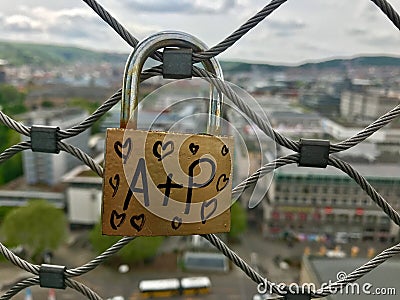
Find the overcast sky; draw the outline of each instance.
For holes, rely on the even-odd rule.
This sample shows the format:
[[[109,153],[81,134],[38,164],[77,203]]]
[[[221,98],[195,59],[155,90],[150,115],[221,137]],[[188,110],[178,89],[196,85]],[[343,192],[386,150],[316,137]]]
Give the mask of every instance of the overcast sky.
[[[220,59],[277,63],[297,63],[305,61],[364,54],[388,54],[400,56],[400,33],[377,7],[370,0],[289,0],[232,47],[219,56]],[[260,0],[98,0],[115,17],[137,38],[141,39],[152,33],[163,30],[180,30],[193,34],[211,46],[222,40],[269,2]],[[123,52],[130,52],[130,47],[99,18],[82,0],[15,0],[0,2],[0,39],[73,45],[93,49]],[[390,0],[391,5],[400,11],[400,0]]]

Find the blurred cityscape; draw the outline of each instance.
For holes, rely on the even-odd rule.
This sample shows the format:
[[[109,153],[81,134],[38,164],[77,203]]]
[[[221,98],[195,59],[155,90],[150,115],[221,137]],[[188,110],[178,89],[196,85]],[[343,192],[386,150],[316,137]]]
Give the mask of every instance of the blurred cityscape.
[[[335,168],[317,169],[292,165],[277,169],[272,176],[266,176],[254,187],[244,192],[238,202],[246,223],[235,236],[221,236],[225,241],[258,271],[272,281],[290,283],[313,282],[318,285],[335,278],[338,271],[350,272],[384,249],[400,240],[400,230],[349,176]],[[253,110],[267,117],[273,128],[283,135],[297,141],[301,138],[330,140],[333,144],[350,138],[400,103],[400,57],[358,57],[303,64],[298,66],[279,66],[233,62],[222,62],[225,79],[241,88],[257,101],[247,102]],[[79,56],[79,51],[52,47],[53,61],[40,55],[46,48],[41,52],[23,45],[13,44],[14,49],[20,53],[18,61],[0,52],[0,104],[4,112],[26,125],[47,125],[67,129],[80,123],[121,87],[125,55],[97,54],[98,60],[91,61]],[[64,212],[67,220],[69,238],[51,253],[52,262],[73,267],[87,262],[97,254],[89,238],[100,219],[103,180],[80,161],[67,153],[52,154],[24,151],[0,167],[0,226],[13,209],[26,206],[29,201],[45,200]],[[189,267],[189,253],[214,253],[212,246],[197,236],[189,237],[171,237],[163,239],[154,257],[129,263],[117,258],[82,277],[82,281],[106,297],[120,296],[126,299],[139,299],[138,285],[141,280],[204,275],[211,277],[210,294],[193,296],[197,299],[258,299],[257,286],[234,266],[225,262],[219,268],[212,265],[208,268]],[[208,88],[197,81],[181,81],[160,92],[150,94],[167,82],[158,76],[141,83],[140,96],[148,96],[140,111],[139,128],[185,132],[205,132]],[[350,164],[363,175],[395,210],[400,209],[400,121],[396,119],[358,145],[336,155]],[[234,168],[234,186],[263,165],[291,152],[275,143],[235,110],[229,100],[224,116],[234,129],[225,131],[237,138]],[[105,132],[107,128],[118,127],[120,108],[118,104],[88,130],[66,141],[87,153],[99,163],[103,163]],[[400,289],[399,283],[379,280],[399,271],[399,262],[391,260],[362,280]],[[26,276],[7,262],[0,262],[0,289],[4,292],[13,282]],[[0,134],[4,139],[1,146],[2,151],[17,142],[30,140],[10,131],[2,125]],[[76,292],[57,290],[57,299],[82,299]],[[359,297],[375,299],[373,295],[344,295],[340,294],[327,299],[353,299]],[[33,299],[46,299],[47,291],[32,287]],[[171,296],[175,299],[193,299],[185,296]],[[0,241],[8,243],[0,230]],[[386,295],[385,299],[395,299],[397,295]],[[258,205],[249,209],[254,198]],[[24,299],[25,295],[19,294],[15,299]],[[186,99],[177,104],[175,99]]]

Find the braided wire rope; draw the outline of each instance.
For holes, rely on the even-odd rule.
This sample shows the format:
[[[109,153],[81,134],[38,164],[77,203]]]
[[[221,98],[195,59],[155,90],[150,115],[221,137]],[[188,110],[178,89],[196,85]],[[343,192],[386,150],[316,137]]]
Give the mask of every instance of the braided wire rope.
[[[32,264],[22,259],[17,256],[6,247],[2,244],[0,242],[0,251],[1,253],[5,258],[16,266],[22,269],[35,275],[38,275],[39,273],[40,266]]]
[[[266,121],[249,107],[237,94],[231,87],[222,80],[215,77],[215,75],[203,69],[198,68],[194,68],[193,73],[198,76],[206,80],[216,87],[218,91],[225,95],[229,99],[262,130],[265,134],[271,138],[276,142],[281,145],[287,148],[296,152],[299,152],[299,143],[291,140],[285,137],[273,129],[270,124]]]
[[[67,286],[77,291],[91,300],[101,300],[102,298],[95,292],[85,285],[79,282],[69,278],[68,277],[65,281],[66,285]]]
[[[400,116],[400,105],[397,106],[380,117],[365,128],[353,136],[343,141],[336,144],[332,144],[330,148],[330,153],[340,152],[347,150],[356,145],[360,143],[369,137],[383,127],[399,116]]]
[[[138,43],[138,40],[127,31],[120,22],[119,22],[102,6],[96,1],[94,0],[82,0],[90,7],[119,35],[132,47],[135,48]],[[162,57],[162,53],[156,52],[152,57],[157,60],[161,61]]]
[[[215,86],[220,92],[224,94],[241,110],[263,131],[281,145],[295,152],[299,152],[299,143],[291,140],[278,133],[256,113],[233,91],[231,87],[205,70],[193,67],[193,75],[203,78]],[[102,167],[88,155],[79,149],[60,140],[75,136],[88,129],[111,108],[118,103],[121,97],[121,89],[107,100],[92,114],[78,125],[66,130],[60,130],[57,144],[60,150],[65,151],[78,158],[100,176],[104,173]],[[287,0],[273,0],[261,10],[220,43],[204,52],[193,53],[193,62],[197,62],[212,58],[229,48],[248,32],[283,4]],[[349,164],[337,158],[329,156],[329,165],[338,168],[351,177],[390,218],[395,224],[400,225],[400,216],[380,194],[370,185],[366,179]],[[340,280],[311,294],[312,297],[324,297],[331,293],[329,287],[336,286],[340,288],[360,278],[394,255],[400,253],[400,244],[399,244],[385,250],[366,263],[349,274],[344,280]],[[330,153],[342,152],[360,143],[387,124],[400,115],[400,105],[396,107],[372,123],[354,136],[336,144],[331,144]],[[297,163],[299,159],[298,153],[279,158],[272,162],[265,165],[235,187],[232,191],[233,198],[238,197],[242,191],[256,183],[258,179],[276,169],[292,163]],[[268,282],[216,236],[212,234],[202,235],[247,274],[253,281],[260,283],[273,284]],[[124,237],[104,252],[83,266],[65,270],[66,277],[80,276],[92,270],[134,239],[134,237]],[[83,0],[127,42],[134,48],[139,41],[129,33],[113,16],[94,0]],[[4,257],[15,265],[35,275],[39,274],[40,266],[32,264],[18,257],[0,243],[0,251]],[[386,0],[371,0],[390,20],[396,28],[400,29],[400,16]],[[9,299],[20,291],[27,287],[39,284],[39,277],[32,277],[21,281],[0,297],[0,299]],[[0,122],[23,135],[30,137],[30,128],[12,119],[0,111]],[[74,280],[67,278],[66,282],[67,286],[76,290],[90,299],[102,299],[98,295],[85,285]],[[31,149],[31,141],[20,143],[9,148],[0,154],[0,164],[20,151]],[[161,65],[142,72],[141,81],[162,73]],[[157,52],[152,55],[153,59],[162,60],[161,52]],[[273,290],[278,293],[279,291],[272,285]]]
[[[103,176],[103,168],[96,162],[87,154],[78,148],[72,145],[60,141],[59,140],[57,144],[59,148],[60,149],[69,153],[80,160],[85,164],[90,167],[93,171],[101,177]]]
[[[216,45],[207,50],[193,54],[193,61],[198,62],[206,60],[216,56],[223,52],[232,46],[251,30],[286,2],[288,0],[272,0],[271,2],[259,11],[236,30],[222,41]],[[111,27],[132,47],[136,47],[138,40],[131,35],[110,13],[95,0],[82,0],[87,4]],[[386,15],[396,28],[400,29],[400,16],[387,0],[370,0]],[[158,51],[152,57],[158,60],[161,60],[162,56]]]
[[[390,205],[368,182],[362,175],[348,163],[332,156],[329,159],[329,164],[341,170],[352,178],[370,197],[385,213],[395,224],[400,225],[400,216],[398,212],[393,209]]]
[[[261,178],[276,169],[283,166],[298,162],[300,155],[298,154],[292,154],[287,156],[279,158],[263,166],[257,170],[251,175],[232,189],[232,198],[234,199],[238,198],[245,189],[253,185]]]
[[[89,116],[79,124],[72,127],[66,130],[59,130],[59,138],[63,139],[75,136],[90,128],[97,121],[106,113],[120,101],[122,96],[122,92],[120,88],[117,92],[116,92]],[[150,69],[144,71],[141,75],[140,81],[142,82],[154,76],[162,75],[162,70],[161,66],[157,66]]]
[[[39,277],[37,276],[33,277],[31,277],[23,280],[17,283],[4,294],[0,297],[0,300],[5,300],[10,299],[21,291],[31,286],[38,285],[40,282]]]
[[[1,111],[0,112],[0,122],[2,123],[11,129],[17,131],[17,132],[26,136],[30,136],[30,129],[22,124],[14,120],[5,114]]]
[[[1,163],[7,160],[16,154],[22,151],[26,150],[31,149],[31,142],[29,141],[25,141],[27,142],[21,142],[17,144],[12,146],[4,151],[0,154],[0,163]]]
[[[126,245],[135,239],[137,237],[124,237],[118,241],[113,245],[101,254],[96,257],[96,258],[85,264],[81,266],[74,269],[67,269],[65,273],[67,277],[74,277],[82,275],[94,269],[99,265],[105,261],[107,259],[116,253]]]

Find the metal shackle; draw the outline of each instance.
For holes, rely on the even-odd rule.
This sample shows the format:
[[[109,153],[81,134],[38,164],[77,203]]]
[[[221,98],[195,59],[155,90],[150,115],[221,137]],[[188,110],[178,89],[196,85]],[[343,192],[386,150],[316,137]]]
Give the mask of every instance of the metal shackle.
[[[146,60],[149,56],[160,48],[169,47],[177,47],[190,48],[196,51],[203,51],[208,49],[206,45],[200,40],[193,36],[187,33],[176,31],[163,31],[150,36],[139,43],[129,56],[125,68],[123,81],[120,123],[120,128],[126,128],[128,121],[131,129],[137,129],[137,121],[138,93],[141,71]],[[223,101],[223,95],[210,85],[210,98],[208,124],[207,129],[207,133],[216,134],[220,133],[220,118]],[[223,80],[223,75],[221,67],[219,63],[214,57],[209,60],[202,62],[205,69],[214,74],[221,80]],[[131,115],[131,114],[133,114],[133,120],[129,121]]]

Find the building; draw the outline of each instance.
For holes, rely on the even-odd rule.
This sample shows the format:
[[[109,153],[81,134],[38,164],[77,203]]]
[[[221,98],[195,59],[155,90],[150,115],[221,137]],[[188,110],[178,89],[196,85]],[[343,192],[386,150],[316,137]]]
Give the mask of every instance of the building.
[[[349,138],[355,135],[361,131],[364,127],[350,126],[345,126],[338,123],[334,121],[327,119],[323,119],[322,126],[325,133],[332,137],[336,140],[341,141]],[[367,141],[379,144],[389,144],[398,145],[400,141],[400,128],[392,128],[384,127],[379,130],[366,139],[369,140]]]
[[[344,91],[341,95],[340,106],[340,114],[342,118],[348,121],[369,122],[376,119],[392,109],[400,103],[400,98],[398,94],[385,89],[381,89],[369,87],[370,88],[352,90],[352,89]]]
[[[290,165],[278,169],[275,173],[268,195],[269,201],[264,201],[264,218],[267,225],[267,235],[276,236],[288,231],[303,235],[313,235],[324,234],[334,236],[339,232],[346,232],[356,238],[375,240],[397,240],[399,236],[399,229],[355,182],[346,174],[330,166],[325,169],[307,168]],[[392,206],[397,211],[400,207],[400,166],[396,164],[352,164]]]
[[[152,129],[150,130],[166,131],[177,122],[179,121],[179,117],[177,114],[165,112],[147,111],[142,110],[138,115],[138,128],[145,130]],[[101,131],[104,132],[109,128],[116,128],[120,126],[120,119],[121,109],[119,105],[116,105],[109,111],[104,119],[101,124]],[[196,126],[193,123],[192,127]]]
[[[398,299],[398,293],[400,286],[397,275],[400,268],[400,262],[397,260],[392,260],[382,263],[380,266],[356,281],[354,284],[349,285],[340,292],[329,296],[323,299],[334,300],[378,299]],[[309,286],[314,284],[317,288],[322,285],[326,286],[330,282],[334,282],[342,275],[349,274],[357,268],[369,261],[365,258],[332,258],[313,256],[304,256],[300,274],[300,282],[304,287]]]
[[[71,226],[71,227],[82,226],[92,226],[100,220],[102,195],[102,183],[103,179],[96,174],[86,166],[80,165],[75,168],[66,174],[65,175],[62,180],[66,185],[65,194],[67,210],[68,220]],[[101,162],[103,158],[103,154],[102,154],[96,158],[94,161]]]
[[[286,110],[288,111],[273,111],[268,114],[272,127],[276,129],[280,133],[286,136],[294,139],[298,139],[299,137],[308,138],[321,138],[324,134],[322,124],[322,117],[315,113],[306,113],[294,111]]]
[[[61,192],[39,191],[31,190],[0,190],[0,206],[20,207],[26,205],[27,202],[32,200],[43,199],[54,205],[55,207],[63,209],[65,208],[65,203],[64,194]]]
[[[8,62],[6,60],[0,59],[0,84],[2,84],[6,83],[7,79],[6,74],[6,68],[8,64]]]
[[[80,164],[79,160],[68,153],[62,151],[58,154],[52,154],[28,151],[23,151],[23,166],[25,179],[28,184],[39,184],[54,185],[58,183],[63,175],[74,167]],[[16,117],[23,122],[26,126],[36,125],[57,126],[61,129],[67,129],[78,124],[88,116],[87,112],[77,108],[66,108],[62,109],[43,109],[29,112]],[[76,136],[63,140],[85,152],[88,152],[89,129]],[[30,139],[28,137],[23,136],[21,140],[25,141]]]
[[[106,99],[116,91],[113,88],[97,86],[94,89],[93,86],[77,86],[65,84],[39,84],[40,87],[30,90],[25,99],[25,104],[29,110],[35,109],[46,104],[52,104],[56,107],[59,107],[77,99],[86,99],[81,101],[87,101],[91,103],[95,103],[101,99]]]

